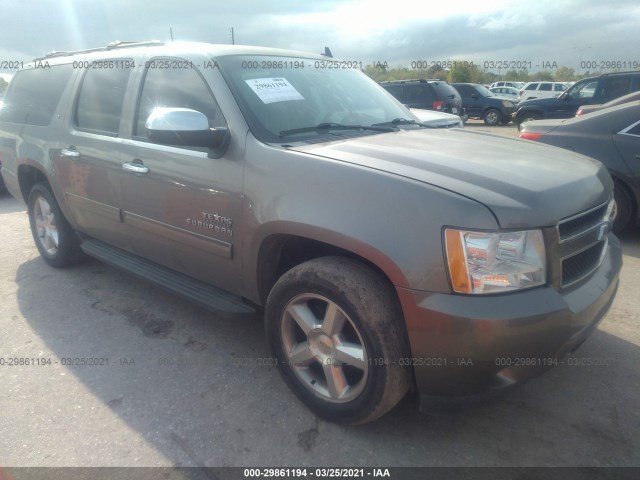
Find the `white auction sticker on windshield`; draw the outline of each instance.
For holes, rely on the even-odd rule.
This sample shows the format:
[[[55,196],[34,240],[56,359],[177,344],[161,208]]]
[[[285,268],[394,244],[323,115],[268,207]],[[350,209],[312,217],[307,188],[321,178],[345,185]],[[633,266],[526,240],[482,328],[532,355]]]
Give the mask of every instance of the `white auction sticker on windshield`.
[[[295,100],[301,100],[305,98],[284,78],[262,78],[256,79],[245,80],[248,85],[258,96],[265,104]]]

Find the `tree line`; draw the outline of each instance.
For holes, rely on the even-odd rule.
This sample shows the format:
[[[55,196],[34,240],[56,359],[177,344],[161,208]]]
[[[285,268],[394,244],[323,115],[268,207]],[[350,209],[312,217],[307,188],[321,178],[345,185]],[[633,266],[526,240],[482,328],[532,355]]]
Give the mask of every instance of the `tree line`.
[[[427,69],[413,69],[406,67],[397,67],[389,68],[385,65],[368,65],[363,69],[364,73],[377,82],[386,81],[414,79],[418,78],[446,80],[450,83],[468,83],[489,84],[500,80],[525,82],[536,81],[555,81],[566,82],[575,81],[586,77],[600,74],[601,72],[591,72],[587,71],[579,74],[572,68],[561,66],[555,71],[547,70],[531,72],[525,69],[508,71],[502,74],[482,70],[469,62],[460,62],[454,64],[449,70],[436,65]]]

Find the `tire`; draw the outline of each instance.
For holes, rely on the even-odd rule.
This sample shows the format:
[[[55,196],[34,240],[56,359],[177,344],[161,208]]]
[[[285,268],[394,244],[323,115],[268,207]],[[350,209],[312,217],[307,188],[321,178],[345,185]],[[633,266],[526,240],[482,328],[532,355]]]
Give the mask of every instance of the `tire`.
[[[281,277],[270,292],[265,309],[265,325],[270,346],[284,380],[297,396],[317,415],[328,420],[345,424],[360,424],[372,421],[388,412],[403,398],[409,388],[411,375],[410,367],[397,359],[410,357],[402,313],[391,287],[376,271],[357,261],[339,257],[321,257],[296,266]]]
[[[531,121],[539,120],[542,118],[539,114],[533,113],[526,113],[524,114],[523,114],[521,119],[519,119],[518,124],[518,128],[519,132],[521,130],[521,126],[524,122]]]
[[[494,109],[488,109],[483,116],[484,123],[488,126],[497,126],[502,120],[502,115],[498,110]]]
[[[615,216],[613,222],[612,229],[615,234],[621,233],[628,229],[632,222],[631,223],[634,211],[633,204],[631,196],[625,186],[620,182],[614,179],[614,190],[615,212]]]
[[[76,264],[85,257],[79,247],[80,241],[62,213],[47,183],[37,183],[32,187],[28,199],[28,212],[32,235],[41,256],[51,266],[61,268]]]

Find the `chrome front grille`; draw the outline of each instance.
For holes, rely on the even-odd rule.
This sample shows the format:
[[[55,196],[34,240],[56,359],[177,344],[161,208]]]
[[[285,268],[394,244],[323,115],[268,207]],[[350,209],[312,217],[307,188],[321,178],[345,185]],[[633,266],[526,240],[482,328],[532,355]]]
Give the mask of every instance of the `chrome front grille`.
[[[570,286],[587,277],[599,267],[604,257],[608,240],[608,234],[611,228],[611,220],[610,215],[612,207],[612,200],[575,216],[562,220],[557,226],[557,231],[560,250],[560,283],[562,288]]]

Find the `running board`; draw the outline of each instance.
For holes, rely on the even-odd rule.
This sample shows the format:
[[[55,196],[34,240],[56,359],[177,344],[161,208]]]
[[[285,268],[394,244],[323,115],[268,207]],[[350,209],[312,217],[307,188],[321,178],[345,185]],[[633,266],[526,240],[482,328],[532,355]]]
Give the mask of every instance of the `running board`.
[[[250,305],[244,302],[241,297],[228,293],[223,290],[216,288],[177,272],[95,239],[86,239],[81,244],[81,248],[86,254],[117,268],[122,269],[138,277],[151,282],[161,287],[186,298],[210,310],[232,314],[246,314],[255,313],[255,309]]]

